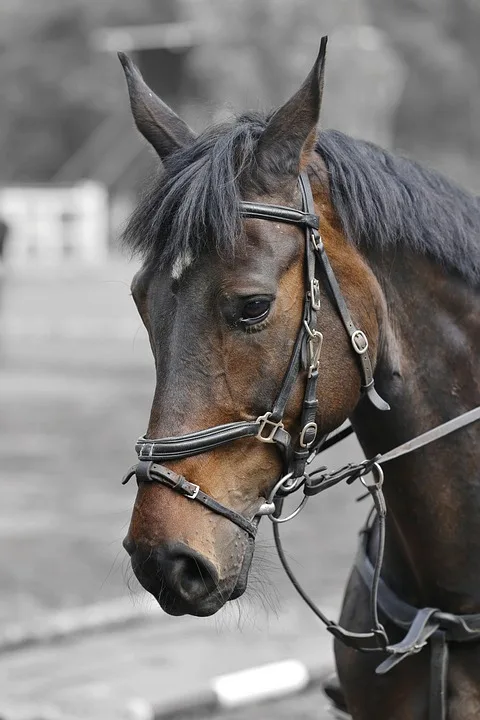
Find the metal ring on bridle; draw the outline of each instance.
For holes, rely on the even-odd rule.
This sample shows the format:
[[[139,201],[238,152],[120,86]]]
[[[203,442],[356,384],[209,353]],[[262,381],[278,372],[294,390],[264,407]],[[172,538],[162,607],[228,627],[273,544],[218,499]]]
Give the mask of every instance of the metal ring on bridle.
[[[383,471],[381,467],[378,463],[374,463],[371,468],[371,472],[364,475],[360,476],[360,481],[368,491],[373,488],[379,489],[382,487],[384,479],[384,475]],[[370,473],[372,477],[372,481],[367,481],[366,477],[367,478]]]
[[[304,495],[300,503],[294,511],[290,515],[283,517],[277,517],[273,514],[268,516],[272,523],[276,524],[280,524],[285,523],[291,520],[297,516],[305,506],[308,500],[308,496]]]
[[[305,477],[297,477],[292,482],[293,475],[293,471],[281,477],[275,485],[269,495],[269,500],[273,502],[276,498],[285,497],[297,491],[305,482]]]
[[[299,489],[305,481],[305,478],[298,478],[290,485],[286,484],[290,482],[293,476],[293,472],[292,471],[279,479],[272,489],[267,499],[267,503],[273,502],[284,485],[284,494],[288,495]],[[302,500],[295,510],[289,515],[285,517],[275,517],[273,514],[269,515],[269,519],[275,524],[279,524],[284,523],[292,519],[298,515],[306,504],[308,497],[304,496]]]
[[[293,476],[293,471],[280,478],[274,486],[266,499],[262,504],[254,517],[271,516],[276,512],[276,506],[274,501],[281,487],[283,489],[282,496],[285,496],[299,488],[304,479],[295,480],[292,484],[288,484]]]

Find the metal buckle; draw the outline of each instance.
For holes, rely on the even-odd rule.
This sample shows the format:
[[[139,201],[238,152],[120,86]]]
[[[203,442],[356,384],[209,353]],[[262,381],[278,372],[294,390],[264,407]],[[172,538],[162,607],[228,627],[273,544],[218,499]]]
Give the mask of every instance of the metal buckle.
[[[193,500],[196,498],[200,490],[199,486],[193,483],[188,483],[193,486],[193,489],[191,493],[185,492],[181,493],[187,498]]]
[[[154,448],[154,443],[150,442],[143,442],[140,447],[138,455],[139,455],[139,459],[150,458],[153,456]]]
[[[311,233],[310,234],[310,239],[315,250],[316,251],[320,251],[323,247],[323,242],[320,233],[316,230],[312,229]]]
[[[317,278],[313,278],[310,282],[310,286],[309,295],[312,309],[316,311],[320,310],[321,305],[320,296],[320,287],[319,282]]]
[[[299,443],[301,447],[308,448],[314,443],[317,435],[318,428],[316,422],[308,422],[303,428],[300,435],[299,439]],[[313,437],[311,441],[305,442],[305,435],[310,429],[314,429],[314,433]]]
[[[263,442],[268,443],[276,443],[274,436],[278,428],[284,428],[283,422],[281,420],[277,422],[272,421],[269,419],[273,413],[267,411],[263,416],[259,416],[256,421],[260,423],[260,426],[258,431],[256,437]],[[268,435],[263,435],[263,432],[266,426],[271,426]]]
[[[304,320],[304,325],[308,333],[309,337],[307,341],[308,361],[308,378],[319,368],[319,361],[323,340],[323,335],[320,331],[311,329],[306,320]]]
[[[255,514],[255,517],[259,517],[268,516],[272,515],[275,512],[276,508],[275,504],[272,502],[264,502]]]
[[[365,353],[368,349],[369,345],[368,340],[365,334],[362,330],[357,329],[352,333],[351,338],[351,342],[354,350],[357,354],[361,355]],[[363,347],[359,344],[363,342]]]

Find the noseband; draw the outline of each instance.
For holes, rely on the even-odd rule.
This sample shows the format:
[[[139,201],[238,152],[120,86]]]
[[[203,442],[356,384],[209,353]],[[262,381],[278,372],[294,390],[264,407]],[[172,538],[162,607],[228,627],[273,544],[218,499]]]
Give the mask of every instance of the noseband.
[[[364,332],[354,324],[325,250],[319,231],[319,219],[315,210],[310,182],[306,172],[299,175],[299,184],[302,200],[302,210],[275,205],[242,201],[239,206],[242,217],[289,223],[305,229],[305,290],[302,320],[287,369],[273,407],[255,420],[234,422],[179,436],[154,439],[141,437],[136,445],[139,463],[131,468],[123,480],[124,485],[135,474],[138,482],[157,482],[190,499],[201,503],[214,512],[227,518],[247,532],[251,537],[255,537],[259,516],[272,515],[276,511],[275,501],[286,489],[298,488],[305,478],[306,465],[310,463],[325,439],[319,435],[316,420],[318,403],[317,399],[318,371],[323,335],[317,328],[317,315],[320,308],[320,277],[326,285],[351,342],[362,376],[361,390],[379,410],[388,410],[389,406],[378,394],[374,385],[373,370],[368,351],[368,340]],[[248,437],[256,438],[260,442],[274,444],[281,454],[283,468],[282,478],[275,484],[273,492],[251,520],[219,503],[194,484],[159,463],[198,455],[239,439]],[[295,443],[283,423],[284,413],[295,383],[302,370],[307,373],[300,420],[301,431]]]

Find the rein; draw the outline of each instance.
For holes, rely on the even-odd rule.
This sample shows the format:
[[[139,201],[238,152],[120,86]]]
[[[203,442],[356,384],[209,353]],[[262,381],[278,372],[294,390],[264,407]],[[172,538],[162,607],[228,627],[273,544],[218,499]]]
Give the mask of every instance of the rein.
[[[431,608],[420,610],[403,603],[405,624],[398,622],[389,600],[394,596],[381,579],[385,539],[386,506],[382,490],[383,478],[382,465],[416,450],[480,419],[480,407],[471,410],[385,453],[356,464],[349,464],[333,472],[326,472],[326,468],[311,470],[310,465],[317,454],[344,438],[352,429],[341,430],[334,437],[319,436],[316,418],[318,406],[317,395],[319,360],[324,336],[317,328],[317,315],[320,308],[320,284],[317,271],[329,290],[335,307],[350,339],[362,376],[361,390],[378,410],[389,411],[389,406],[376,392],[366,334],[354,324],[323,245],[308,176],[304,172],[298,177],[302,200],[302,210],[276,205],[240,202],[240,212],[243,217],[285,222],[303,227],[305,234],[305,290],[302,320],[293,349],[279,392],[271,410],[253,420],[234,422],[178,436],[153,439],[141,437],[135,447],[139,460],[123,478],[124,485],[135,475],[138,482],[157,482],[191,500],[199,502],[213,512],[228,519],[247,533],[253,543],[261,515],[268,515],[273,523],[275,543],[283,567],[299,594],[331,633],[344,644],[361,651],[382,651],[388,657],[376,670],[380,673],[386,672],[401,660],[420,651],[429,640],[437,650],[432,653],[432,689],[437,693],[430,704],[430,720],[443,720],[446,716],[445,691],[448,640],[480,640],[480,616],[456,616]],[[364,543],[357,558],[357,567],[370,592],[371,631],[367,633],[351,632],[326,617],[299,584],[288,564],[280,541],[279,526],[299,514],[309,498],[345,480],[349,485],[359,478],[373,499],[378,529],[378,549],[374,567],[369,561]],[[197,455],[246,437],[275,445],[282,457],[283,473],[253,517],[248,518],[225,506],[161,463]],[[300,421],[301,430],[295,443],[283,423],[284,413],[294,385],[303,370],[306,376]],[[409,631],[402,642],[392,645],[378,617],[379,606],[391,621]],[[284,497],[301,489],[304,496],[295,511],[286,517],[281,516]],[[371,472],[371,481],[365,478]]]

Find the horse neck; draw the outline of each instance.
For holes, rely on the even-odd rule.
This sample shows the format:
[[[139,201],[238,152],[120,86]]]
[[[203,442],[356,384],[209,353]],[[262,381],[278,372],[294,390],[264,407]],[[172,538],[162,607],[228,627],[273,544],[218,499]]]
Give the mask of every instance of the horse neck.
[[[352,421],[367,457],[383,452],[480,404],[480,378],[478,352],[480,345],[480,296],[460,278],[448,275],[424,257],[414,256],[398,248],[390,252],[364,253],[384,292],[386,303],[386,316],[381,319],[382,339],[376,370],[376,382],[380,392],[390,403],[392,410],[382,415],[363,400],[355,411]],[[425,448],[385,466],[385,495],[389,513],[384,574],[385,580],[403,597],[414,604],[433,605],[450,612],[471,612],[480,610],[480,458],[477,447],[480,440],[480,424],[477,423]]]

